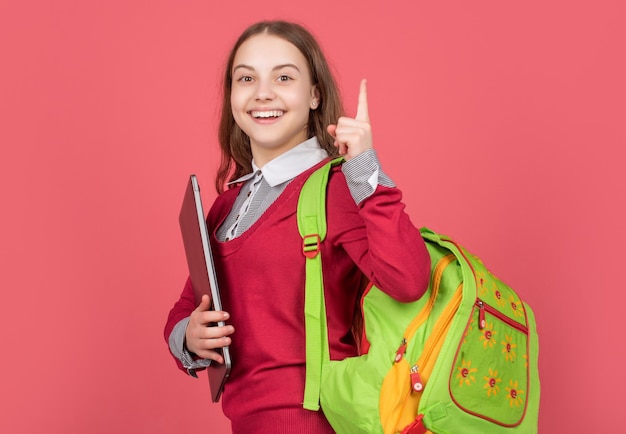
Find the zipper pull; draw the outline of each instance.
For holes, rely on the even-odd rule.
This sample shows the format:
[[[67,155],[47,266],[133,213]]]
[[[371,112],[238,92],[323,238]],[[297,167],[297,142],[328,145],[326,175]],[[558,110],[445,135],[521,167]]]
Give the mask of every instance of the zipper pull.
[[[413,365],[410,370],[410,377],[411,381],[412,389],[415,392],[420,392],[423,390],[424,386],[423,382],[420,375],[419,374],[417,365]]]
[[[407,342],[405,338],[403,338],[400,346],[396,352],[395,359],[394,358],[395,363],[401,362],[400,361],[405,353],[406,352]]]
[[[478,306],[479,310],[479,329],[484,329],[486,325],[485,316],[485,309],[484,304],[481,300],[477,300],[476,305]]]

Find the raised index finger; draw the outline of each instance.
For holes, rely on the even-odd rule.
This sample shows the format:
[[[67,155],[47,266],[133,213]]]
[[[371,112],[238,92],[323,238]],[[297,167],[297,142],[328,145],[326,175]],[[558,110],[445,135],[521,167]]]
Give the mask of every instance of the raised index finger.
[[[355,119],[359,121],[365,122],[369,122],[368,103],[367,96],[366,79],[362,79],[360,86],[360,90],[358,98],[358,103],[356,115]]]

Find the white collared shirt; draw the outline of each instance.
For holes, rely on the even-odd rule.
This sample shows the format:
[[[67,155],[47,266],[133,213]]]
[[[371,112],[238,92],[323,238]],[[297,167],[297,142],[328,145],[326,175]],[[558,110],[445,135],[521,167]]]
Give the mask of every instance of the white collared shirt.
[[[305,171],[319,163],[328,157],[328,153],[321,148],[316,137],[312,137],[268,162],[260,170],[253,159],[252,164],[252,172],[228,184],[245,182],[227,218],[217,232],[218,240],[227,241],[238,236],[250,227],[281,193],[290,181]]]
[[[312,137],[267,163],[262,168],[258,168],[253,159],[252,164],[253,172],[243,176],[229,183],[230,184],[245,182],[229,214],[216,233],[219,241],[227,241],[240,235],[248,229],[259,218],[284,190],[291,180],[328,157],[327,152],[321,148],[316,137]],[[342,170],[345,176],[352,196],[357,204],[361,202],[374,192],[378,184],[388,187],[395,187],[394,183],[381,169],[375,151],[372,149],[342,164]]]
[[[246,181],[254,176],[256,172],[261,171],[263,176],[272,188],[284,182],[292,179],[320,162],[329,156],[327,152],[321,148],[316,137],[312,137],[289,150],[267,163],[260,170],[253,158],[252,163],[253,172],[229,183],[229,185]]]

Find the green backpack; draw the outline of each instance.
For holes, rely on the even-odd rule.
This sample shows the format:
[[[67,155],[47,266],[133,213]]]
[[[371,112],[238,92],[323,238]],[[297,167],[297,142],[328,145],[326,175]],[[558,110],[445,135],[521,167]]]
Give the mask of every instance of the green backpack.
[[[425,228],[420,230],[433,263],[430,284],[424,296],[412,303],[398,302],[371,284],[365,291],[362,301],[364,332],[369,348],[365,354],[340,361],[331,361],[329,355],[320,248],[326,234],[326,186],[330,169],[343,161],[337,158],[312,174],[303,187],[299,200],[297,218],[306,258],[305,320],[306,330],[306,380],[303,407],[310,410],[322,410],[337,433],[354,434],[432,433],[436,434],[537,433],[540,388],[538,370],[538,341],[534,314],[515,292],[488,271],[479,259],[450,239]]]

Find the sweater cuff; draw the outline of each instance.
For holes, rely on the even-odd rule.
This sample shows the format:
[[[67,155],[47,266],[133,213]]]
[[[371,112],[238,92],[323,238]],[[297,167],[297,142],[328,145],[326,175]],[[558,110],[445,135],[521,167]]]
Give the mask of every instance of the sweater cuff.
[[[394,182],[383,172],[375,150],[370,149],[342,164],[342,171],[345,176],[351,194],[357,205],[373,194],[378,185],[391,188],[396,186]]]

